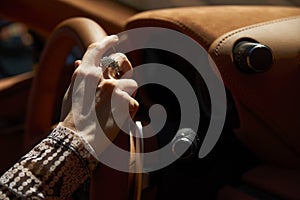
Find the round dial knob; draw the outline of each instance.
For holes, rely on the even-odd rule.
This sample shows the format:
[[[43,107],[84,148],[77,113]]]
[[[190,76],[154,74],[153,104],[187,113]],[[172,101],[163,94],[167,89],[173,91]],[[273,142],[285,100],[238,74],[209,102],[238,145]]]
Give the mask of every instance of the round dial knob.
[[[176,135],[172,141],[172,153],[176,156],[182,158],[186,158],[191,157],[191,156],[196,154],[197,152],[199,140],[197,135],[192,129],[188,128],[183,128],[178,131]]]
[[[236,64],[240,69],[246,72],[264,72],[270,69],[272,65],[273,61],[272,51],[271,50],[268,46],[253,42],[243,41],[241,42],[240,42],[236,45],[235,46],[233,50],[233,57]]]

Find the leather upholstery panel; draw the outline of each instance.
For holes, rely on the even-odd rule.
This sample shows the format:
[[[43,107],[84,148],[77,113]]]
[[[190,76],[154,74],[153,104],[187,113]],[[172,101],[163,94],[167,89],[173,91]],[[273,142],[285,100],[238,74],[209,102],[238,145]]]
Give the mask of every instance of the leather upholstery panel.
[[[221,74],[227,87],[233,94],[237,104],[242,128],[236,131],[240,138],[255,152],[268,161],[279,163],[286,165],[300,165],[299,155],[300,147],[297,143],[299,139],[295,130],[299,130],[299,125],[297,125],[297,116],[298,108],[286,107],[292,104],[298,105],[299,97],[290,89],[300,86],[297,74],[299,70],[297,56],[297,47],[289,44],[297,44],[297,39],[286,39],[281,35],[292,37],[288,30],[292,25],[284,28],[279,25],[268,31],[263,31],[266,27],[260,27],[256,29],[264,39],[268,41],[267,45],[272,44],[276,58],[276,62],[274,68],[266,74],[247,75],[239,72],[234,66],[231,55],[232,46],[224,52],[216,56],[214,51],[217,44],[211,45],[215,40],[219,41],[226,37],[228,32],[252,25],[256,28],[256,24],[289,17],[300,15],[300,9],[295,7],[263,6],[202,6],[194,7],[155,10],[140,13],[130,18],[127,23],[126,29],[151,26],[156,26],[174,29],[188,35],[194,39],[206,49],[208,50],[219,67],[224,65],[233,68],[234,72],[239,74],[238,81],[232,81],[234,74],[226,75],[222,67],[220,68]],[[247,95],[243,100],[257,99],[255,104],[253,104],[250,111],[240,100],[240,92],[248,94],[243,84],[253,88],[251,98]],[[247,31],[243,31],[238,35],[241,37],[249,36]],[[256,108],[264,111],[263,113],[252,115]],[[268,119],[272,119],[267,123],[257,118],[264,118]],[[297,31],[294,30],[293,36],[297,35]],[[290,98],[283,98],[289,93]],[[287,30],[283,33],[279,33],[278,30],[282,31]],[[283,126],[281,120],[285,121]],[[297,22],[293,25],[297,27]],[[259,109],[256,104],[260,104]],[[258,78],[260,82],[256,83]],[[289,126],[292,122],[293,126]]]
[[[261,6],[200,6],[196,7],[190,7],[167,9],[148,11],[137,14],[127,20],[126,29],[129,29],[148,26],[155,26],[169,28],[177,30],[186,34],[193,38],[198,42],[206,49],[208,49],[212,42],[220,36],[235,29],[254,24],[280,18],[292,16],[299,14],[299,9],[291,7]]]
[[[273,162],[277,162],[292,165],[300,163],[300,147],[299,143],[300,139],[299,133],[300,129],[300,93],[300,71],[299,60],[300,40],[299,36],[300,32],[300,16],[272,21],[247,27],[230,32],[217,39],[212,45],[209,51],[212,55],[221,73],[224,83],[233,95],[237,103],[240,117],[240,128],[237,132],[239,137],[243,141],[266,160]],[[263,44],[268,46],[272,49],[274,62],[272,67],[269,71],[259,74],[248,74],[240,71],[234,64],[232,60],[232,50],[236,41],[245,37],[253,39]]]

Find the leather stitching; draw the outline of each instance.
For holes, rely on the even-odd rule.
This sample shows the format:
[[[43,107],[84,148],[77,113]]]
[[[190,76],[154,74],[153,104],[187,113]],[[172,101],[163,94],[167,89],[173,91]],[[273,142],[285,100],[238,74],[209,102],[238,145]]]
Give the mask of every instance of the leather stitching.
[[[267,25],[274,24],[295,19],[300,18],[300,16],[294,16],[292,17],[284,18],[276,20],[261,23],[249,26],[239,29],[224,36],[223,37],[218,43],[214,50],[214,53],[216,57],[216,63],[219,69],[219,70],[223,72],[221,73],[224,78],[225,76],[227,80],[232,80],[226,71],[222,66],[219,55],[219,51],[222,46],[225,42],[227,40],[233,36],[242,32],[245,31],[259,27]],[[280,130],[280,132],[284,132],[277,123],[272,120],[271,121],[272,125],[276,127],[276,129],[275,130],[262,120],[261,120],[267,127],[271,128],[279,139],[290,151],[294,153],[294,155],[299,156],[300,154],[300,153],[288,144],[288,143],[281,135],[278,131]],[[239,90],[241,96],[247,97],[249,103],[254,102],[256,101],[253,99],[253,95],[250,96],[246,94],[246,92],[241,88],[237,90]],[[253,112],[251,112],[253,116],[260,118],[260,117]],[[255,108],[257,109],[261,111],[259,108]],[[249,113],[250,110],[247,109]],[[235,84],[238,85],[240,84]]]
[[[294,19],[299,18],[300,16],[292,16],[294,17],[290,17],[276,20],[272,21],[265,22],[253,25],[248,26],[237,30],[228,34],[229,35],[224,36],[224,37],[218,44],[215,48],[214,52],[218,57],[219,53],[218,55],[219,50],[224,42],[228,39],[236,34],[241,33],[241,32],[255,28],[266,25],[273,24],[285,21],[288,21]]]

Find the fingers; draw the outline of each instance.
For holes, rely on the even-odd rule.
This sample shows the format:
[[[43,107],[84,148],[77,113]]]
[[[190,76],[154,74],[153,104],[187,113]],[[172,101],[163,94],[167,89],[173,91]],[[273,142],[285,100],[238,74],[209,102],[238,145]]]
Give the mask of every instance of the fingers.
[[[120,77],[116,76],[116,70],[113,69],[109,67],[108,70],[108,74],[109,78],[113,78],[118,79],[119,77],[126,78],[128,78],[127,79],[132,77],[132,66],[130,62],[126,56],[122,53],[116,53],[109,56],[118,63],[120,75],[118,76]],[[125,73],[127,75],[123,77],[122,77]]]
[[[114,117],[120,118],[123,118],[122,122],[124,122],[127,116],[126,114],[127,108],[129,111],[129,113],[132,118],[136,113],[138,109],[139,105],[139,103],[131,96],[126,92],[122,90],[118,89],[116,89],[114,94],[113,97],[112,104],[115,104],[116,106],[115,113],[116,113]],[[127,107],[128,104],[128,109]],[[116,118],[114,119],[117,120]]]
[[[123,97],[129,104],[129,111],[132,117],[134,116],[139,106],[138,102],[133,98],[138,87],[137,82],[131,79],[121,79],[117,81],[117,88],[116,92],[118,93],[119,91],[120,96],[124,96]]]
[[[83,61],[79,60],[76,60],[74,63],[75,69],[77,69],[81,63]]]
[[[101,101],[103,102],[98,102],[99,104],[103,103],[104,100],[112,102],[112,105],[116,107],[120,107],[118,108],[119,110],[122,106],[123,112],[125,108],[128,109],[127,105],[128,107],[129,105],[129,111],[132,117],[133,116],[134,116],[139,106],[138,102],[132,97],[135,92],[137,89],[137,84],[134,80],[130,79],[122,79],[118,80],[112,79],[104,79],[100,84],[98,87],[97,98],[102,100]],[[124,115],[125,113],[119,112]]]
[[[138,87],[137,82],[131,79],[121,79],[117,81],[118,85],[117,87],[123,91],[128,93],[130,96],[135,97],[136,91]]]
[[[105,37],[101,42],[91,44],[84,55],[82,61],[78,60],[74,63],[77,72],[82,71],[86,73],[93,73],[95,69],[95,67],[99,67],[102,69],[103,77],[106,79],[112,78],[117,79],[125,74],[127,75],[123,78],[128,78],[132,77],[132,66],[128,59],[127,58],[123,53],[115,53],[109,56],[113,60],[117,63],[118,67],[114,68],[103,65],[100,64],[102,58],[104,53],[110,48],[117,44],[118,40],[119,42],[118,36],[114,35],[113,35]],[[77,69],[80,68],[82,69]]]
[[[120,113],[121,118],[128,117],[125,112],[129,112],[132,118],[136,114],[139,105],[137,101],[133,98],[137,89],[137,84],[133,79],[129,79],[132,75],[132,65],[125,55],[121,53],[115,53],[109,56],[118,64],[118,69],[121,76],[126,75],[120,80],[116,73],[116,68],[103,66],[101,68],[100,61],[104,53],[112,47],[118,42],[118,36],[107,36],[100,42],[91,44],[81,60],[74,61],[75,71],[72,78],[72,83],[73,81],[75,90],[73,90],[75,97],[84,97],[84,99],[94,99],[87,97],[94,95],[96,89],[96,109],[97,115],[99,114],[101,120],[105,119],[106,113],[110,113],[115,112]],[[78,106],[89,108],[90,101],[88,105],[78,104]],[[113,101],[116,103],[111,107]],[[84,111],[83,107],[79,112]]]
[[[117,44],[118,40],[118,36],[114,35],[113,35],[105,37],[101,42],[94,43],[89,46],[86,52],[83,57],[81,65],[84,65],[84,67],[92,67],[97,66],[98,68],[101,59],[104,53],[110,48]]]
[[[89,76],[97,78],[98,83],[102,78],[118,78],[119,75],[122,75],[118,72],[122,70],[116,69],[118,70],[116,73],[115,69],[110,69],[107,71],[104,69],[108,66],[102,66],[101,67],[100,62],[104,53],[116,44],[117,44],[118,40],[118,36],[114,35],[113,35],[105,37],[101,42],[91,44],[88,48],[81,61],[77,60],[74,64],[76,69],[72,79],[74,81],[78,74],[84,74],[85,76]],[[132,67],[130,63],[124,54],[119,53],[114,55],[113,55],[121,69],[121,66],[124,74],[127,71],[132,69]]]
[[[97,89],[99,92],[99,90],[103,93],[112,94],[113,91],[118,89],[119,90],[126,92],[128,95],[132,96],[132,94],[136,91],[138,87],[136,81],[135,81],[131,79],[122,79],[118,80],[112,79],[106,79],[102,80]]]

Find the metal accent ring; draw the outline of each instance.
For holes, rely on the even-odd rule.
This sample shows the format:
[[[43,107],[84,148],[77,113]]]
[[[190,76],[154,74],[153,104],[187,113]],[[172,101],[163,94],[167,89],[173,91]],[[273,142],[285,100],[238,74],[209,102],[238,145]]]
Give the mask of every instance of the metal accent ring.
[[[120,67],[117,61],[110,57],[106,56],[102,58],[100,62],[100,65],[105,67],[109,67],[113,69],[114,71],[115,69],[116,75],[118,78],[120,75],[120,71],[121,73]]]

